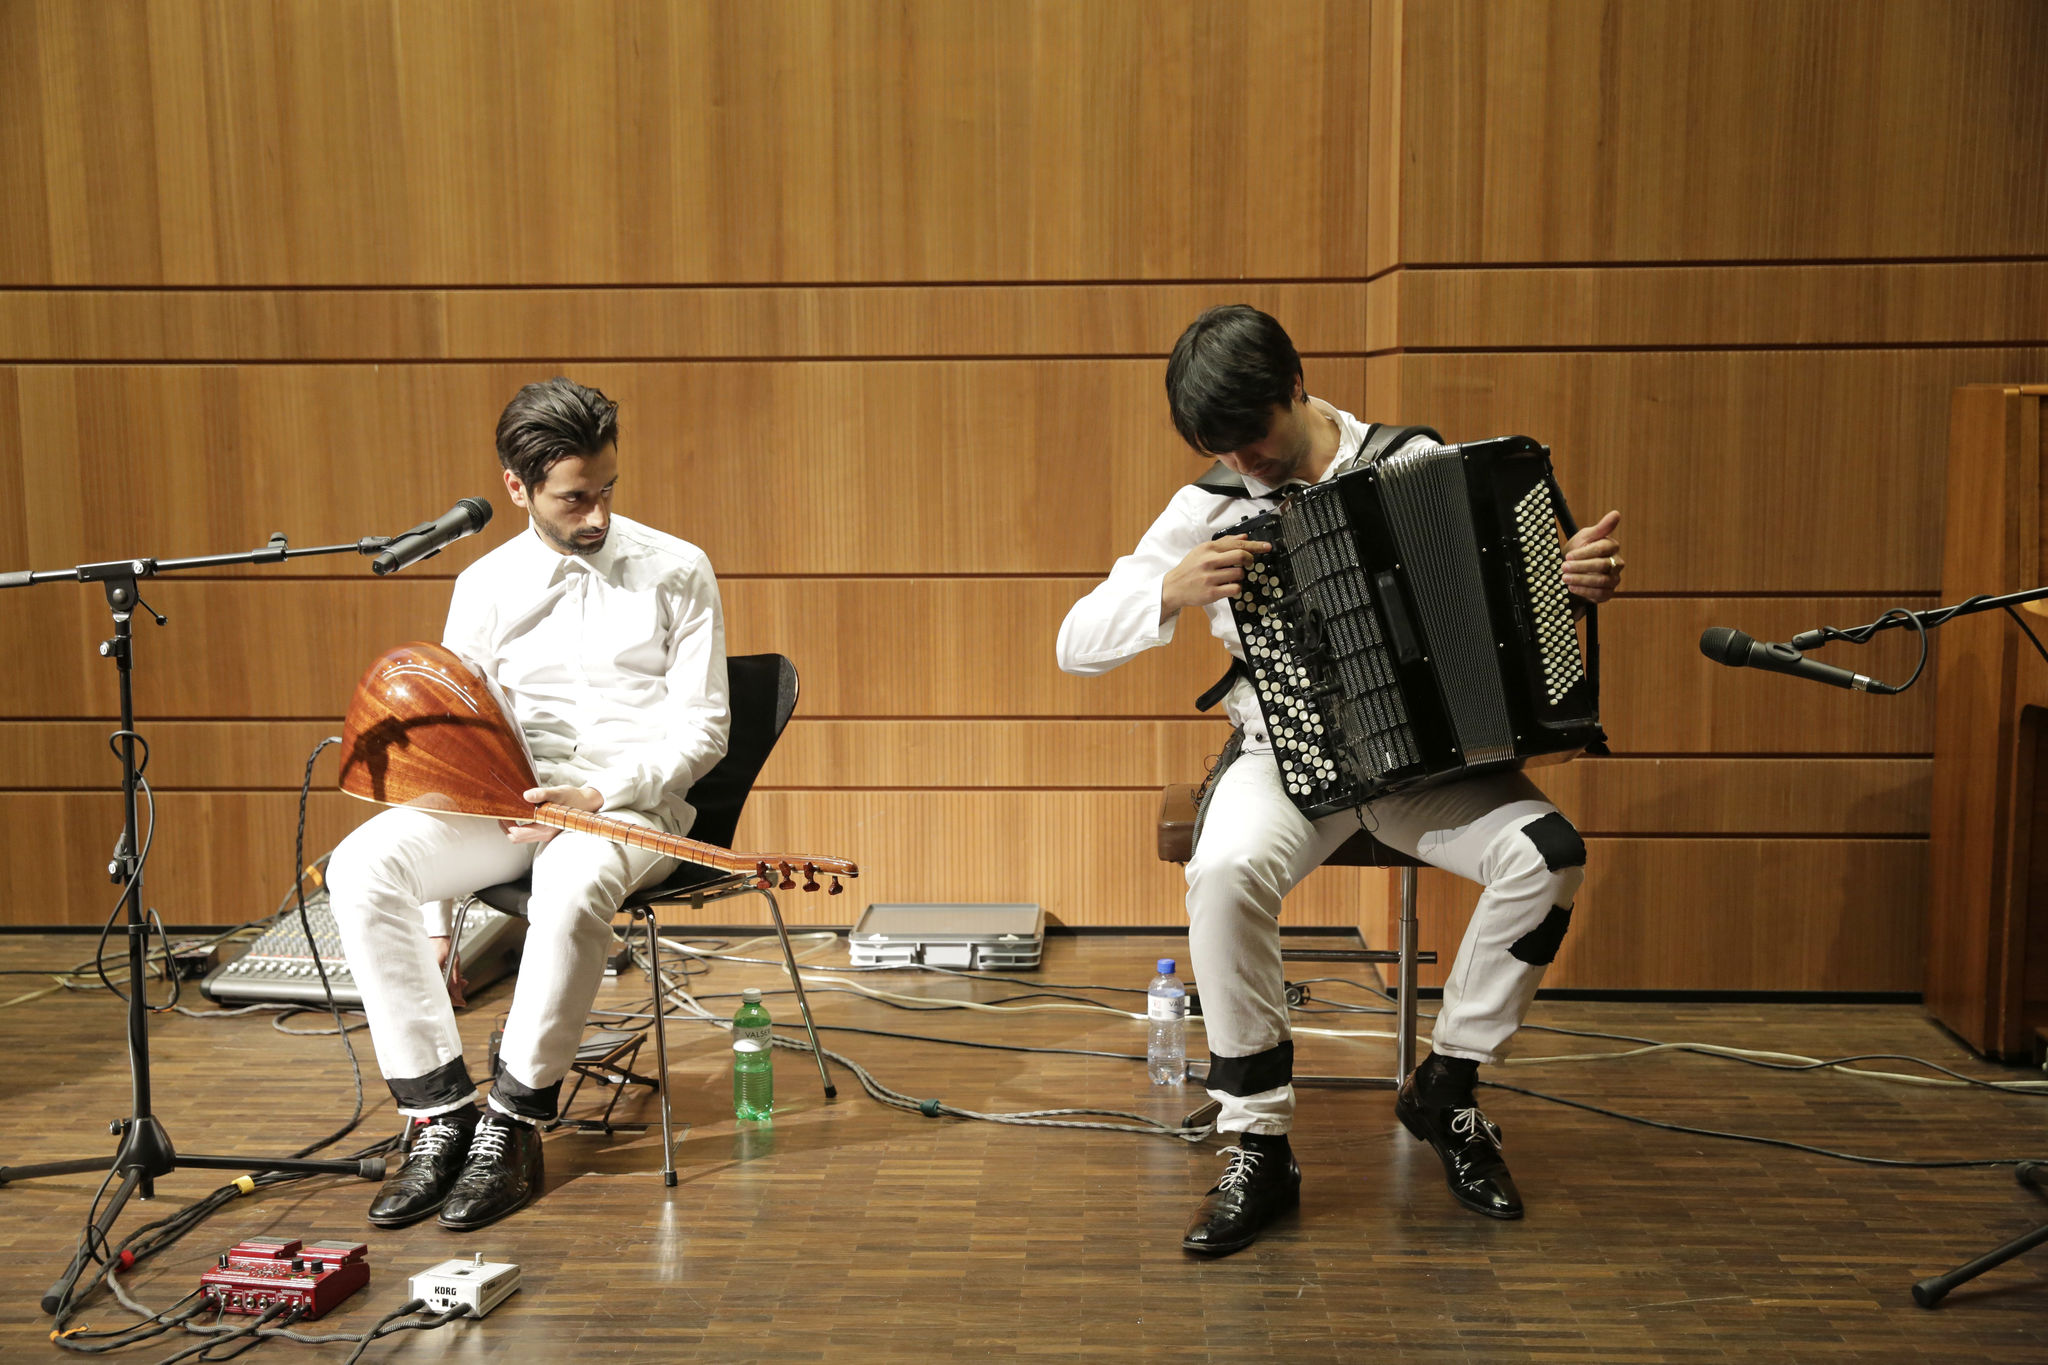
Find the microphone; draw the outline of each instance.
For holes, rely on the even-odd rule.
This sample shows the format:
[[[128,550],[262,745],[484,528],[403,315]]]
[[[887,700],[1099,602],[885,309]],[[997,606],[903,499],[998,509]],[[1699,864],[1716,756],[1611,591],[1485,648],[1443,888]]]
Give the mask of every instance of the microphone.
[[[419,525],[395,538],[372,562],[373,572],[386,575],[399,571],[435,554],[448,545],[482,529],[491,518],[493,509],[489,502],[476,498],[463,498],[455,506],[436,520]]]
[[[1759,642],[1744,633],[1725,627],[1712,627],[1704,631],[1700,639],[1701,653],[1711,660],[1732,667],[1752,667],[1808,679],[1847,689],[1882,694],[1896,694],[1899,689],[1846,669],[1808,659],[1790,644]]]

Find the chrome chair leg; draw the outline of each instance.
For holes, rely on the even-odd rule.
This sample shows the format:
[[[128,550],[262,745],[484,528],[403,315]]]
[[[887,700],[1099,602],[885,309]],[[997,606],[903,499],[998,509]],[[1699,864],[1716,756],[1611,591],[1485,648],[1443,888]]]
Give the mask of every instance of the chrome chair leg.
[[[827,1100],[836,1098],[836,1087],[829,1075],[824,1054],[817,1037],[811,1013],[791,944],[774,895],[764,888],[755,887],[767,901],[775,929],[824,1089]]]
[[[657,1047],[657,1070],[663,1153],[663,1184],[673,1188],[679,1182],[674,1163],[670,1094],[670,1073],[666,1049],[666,991],[659,969],[659,941],[656,910],[652,905],[636,907],[632,912],[634,918],[645,918],[649,974],[654,996],[654,1025]]]
[[[465,896],[459,901],[453,914],[450,932],[450,949],[447,961],[443,964],[444,987],[451,983],[459,965],[461,937],[468,915],[477,902],[475,896]]]
[[[1397,1088],[1415,1068],[1417,1039],[1417,955],[1418,923],[1416,913],[1418,871],[1413,867],[1402,867],[1400,876],[1401,913],[1399,932],[1397,1056],[1394,1083]]]

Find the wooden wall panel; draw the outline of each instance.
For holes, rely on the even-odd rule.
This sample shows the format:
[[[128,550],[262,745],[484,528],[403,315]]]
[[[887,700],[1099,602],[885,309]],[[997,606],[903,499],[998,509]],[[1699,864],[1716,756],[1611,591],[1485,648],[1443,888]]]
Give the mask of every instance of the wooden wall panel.
[[[296,790],[305,758],[320,739],[340,732],[334,720],[149,720],[138,723],[150,746],[148,777],[159,792],[202,790]],[[108,742],[117,722],[106,720],[0,722],[0,790],[101,791],[119,787],[120,761]],[[315,772],[316,790],[333,787],[333,772]],[[337,759],[330,745],[324,760],[331,764]]]
[[[851,721],[797,719],[761,776],[763,788],[1023,788],[1132,787],[1153,792],[1166,783],[1199,781],[1228,731],[1216,721],[944,721]],[[1614,758],[1588,758],[1531,773],[1539,785],[1588,834],[1924,835],[1927,829],[1929,764],[1925,758]]]
[[[2028,1057],[2048,1013],[2029,1011],[2026,984],[2028,958],[2048,945],[2048,914],[2040,897],[2048,842],[2035,838],[2047,789],[2037,763],[2048,701],[2048,670],[2005,620],[1987,615],[1948,626],[1947,663],[1937,705],[1932,811],[1933,873],[1927,943],[1927,999],[1934,1014],[1971,1045],[2016,1061]],[[2048,387],[1983,386],[1959,389],[1953,400],[1948,487],[1950,501],[1943,569],[1944,594],[1955,600],[1978,593],[2014,593],[2039,587],[2044,582],[2042,476],[2048,461]]]
[[[1404,263],[1709,261],[2041,255],[2048,214],[2048,179],[2020,173],[2048,143],[2048,89],[2039,78],[2048,43],[2048,9],[2030,0],[1433,0],[1405,5],[1401,258]]]
[[[1532,771],[1532,779],[1588,837],[1635,835],[1735,835],[1826,838],[1870,835],[1922,837],[1928,830],[1930,765],[1927,759],[1761,758],[1716,757],[1671,759],[1585,758],[1563,766]]]
[[[1934,600],[1948,390],[1960,383],[2048,377],[2048,189],[2021,173],[2048,141],[2047,11],[2015,0],[1563,0],[1308,0],[664,3],[443,0],[326,5],[23,2],[0,9],[0,465],[20,491],[0,512],[0,568],[250,547],[281,528],[301,547],[395,529],[496,485],[488,432],[515,385],[566,370],[626,402],[624,511],[704,544],[722,573],[734,646],[796,656],[806,697],[741,837],[852,848],[876,873],[845,900],[1037,896],[1069,923],[1175,924],[1179,874],[1150,857],[1156,784],[1196,776],[1221,730],[1188,710],[1218,659],[1192,619],[1174,645],[1098,681],[1063,677],[1051,660],[1058,619],[1200,464],[1178,445],[1159,397],[1163,353],[1200,307],[1245,299],[1275,311],[1306,354],[1310,389],[1372,419],[1425,421],[1459,438],[1523,429],[1550,442],[1578,510],[1622,509],[1632,592],[1603,615],[1608,721],[1619,755],[1539,775],[1593,839],[1593,875],[1555,981],[1575,985],[1911,989],[1927,850],[1931,688],[1885,699],[1709,664],[1695,646],[1708,624],[1771,638]],[[139,626],[139,704],[166,804],[158,899],[172,916],[236,920],[279,894],[298,769],[370,654],[440,628],[448,576],[519,527],[503,495],[490,532],[391,583],[346,558],[148,585],[170,627]],[[91,651],[108,627],[96,590],[71,585],[0,594],[0,922],[97,922],[105,910],[113,670]],[[1388,877],[1324,871],[1293,898],[1289,923],[1385,923]],[[1425,937],[1447,952],[1471,893],[1432,886]],[[1890,679],[1907,672],[1911,643],[1901,635],[1843,659]],[[369,809],[323,792],[314,819],[323,844]]]
[[[1928,855],[1925,840],[1691,839],[1588,839],[1588,875],[1557,961],[1545,978],[1548,986],[1691,990],[1745,989],[1768,991],[1911,991],[1919,989]],[[1480,893],[1475,885],[1432,870],[1422,873],[1418,907],[1422,946],[1439,952],[1439,965],[1424,969],[1424,985],[1439,985]]]
[[[144,876],[144,902],[169,925],[234,924],[272,913],[292,884],[298,801],[295,793],[163,793],[155,800],[156,830]],[[107,919],[120,896],[120,888],[106,879],[105,866],[124,823],[119,789],[107,793],[0,793],[0,925],[97,927]],[[367,804],[329,791],[309,802],[306,839],[309,861],[327,850],[376,810]],[[150,826],[146,804],[142,824]]]
[[[1724,988],[1728,981],[1775,990],[1912,989],[1916,984],[1926,846],[1921,840],[1590,839],[1589,878],[1551,985],[1631,985],[1649,989]],[[738,839],[828,850],[860,860],[865,874],[840,898],[788,896],[784,912],[794,923],[846,925],[871,901],[1033,900],[1067,924],[1166,928],[1183,922],[1181,870],[1151,857],[1151,793],[762,792],[752,801]],[[159,833],[146,882],[149,903],[171,924],[234,923],[268,912],[289,887],[296,802],[293,793],[172,794],[158,798]],[[113,905],[115,892],[98,869],[120,826],[119,794],[0,795],[0,924],[98,923]],[[1388,876],[1359,869],[1324,869],[1312,875],[1288,901],[1285,924],[1369,927],[1388,924]],[[1449,960],[1478,889],[1439,873],[1424,877],[1423,942]],[[375,808],[328,792],[315,797],[308,822],[308,849],[326,849]],[[1788,907],[1782,895],[1753,890],[1794,885],[1829,889]],[[721,906],[718,922],[750,922]]]
[[[0,223],[0,282],[101,285],[392,285],[1316,278],[1362,273],[1367,18],[1362,7],[1307,0],[1144,0],[1118,5],[852,0],[584,0],[391,0],[305,5],[48,1],[4,6],[10,136],[0,140],[0,178],[15,206]]]
[[[304,546],[397,529],[496,484],[488,430],[517,385],[566,367],[621,399],[628,451],[620,510],[700,541],[724,573],[1096,573],[1129,547],[1176,488],[1204,467],[1180,445],[1163,413],[1156,359],[647,365],[29,366],[5,372],[20,411],[0,432],[0,462],[20,469],[28,504],[19,514],[27,562],[52,567],[140,550],[166,556],[256,545],[278,528]],[[1633,591],[1931,591],[1941,490],[1938,462],[1949,388],[2000,374],[2048,373],[2048,347],[1802,351],[1694,351],[1399,355],[1396,412],[1461,437],[1524,430],[1552,444],[1568,493],[1581,513],[1624,508]],[[1312,388],[1352,410],[1369,406],[1359,361],[1330,356],[1307,362]],[[520,525],[499,488],[497,523],[416,573],[446,576]],[[233,481],[190,476],[227,449],[245,468]],[[266,573],[361,573],[360,563],[308,560]],[[775,491],[775,515],[759,515],[763,486]],[[360,469],[357,478],[333,479],[336,463]],[[1079,482],[1104,496],[1068,497]]]
[[[1529,433],[1550,444],[1565,492],[1583,521],[1619,507],[1631,592],[1923,593],[1936,590],[1939,566],[1948,393],[1959,384],[2023,374],[2048,375],[2048,348],[1785,351],[1714,350],[1401,355],[1398,420],[1430,422],[1450,436]]]
[[[1283,318],[1302,355],[1350,354],[1366,350],[1363,283],[1336,280],[1307,283],[1240,282],[1095,285],[777,286],[773,287],[397,290],[0,290],[0,360],[341,361],[404,357],[435,360],[644,359],[786,359],[1072,356],[1163,356],[1191,319],[1215,303],[1246,302]]]
[[[1374,338],[1397,335],[1404,350],[1818,346],[2043,344],[2048,338],[2048,260],[1866,265],[1764,265],[1738,270],[1715,266],[1403,270],[1368,287]]]
[[[1403,27],[1405,0],[1370,0],[1368,163],[1369,200],[1366,227],[1368,276],[1377,276],[1401,263],[1402,181],[1404,154],[1402,127],[1405,88],[1402,69],[1405,58]]]
[[[1184,923],[1182,872],[1155,857],[1156,792],[791,792],[761,791],[750,801],[736,844],[769,844],[855,858],[864,872],[841,897],[786,895],[783,909],[792,922],[848,925],[870,901],[1037,901],[1066,924],[1158,927]],[[235,923],[270,912],[290,886],[297,793],[165,793],[156,801],[160,827],[146,875],[147,900],[169,924]],[[122,823],[120,793],[0,793],[0,924],[101,923],[118,895],[102,870]],[[1383,916],[1384,877],[1361,868],[1319,871],[1288,904],[1287,924],[1350,927]],[[329,790],[309,802],[308,857],[329,848],[378,808]]]
[[[17,421],[0,429],[0,468],[20,471],[27,561],[43,568],[140,553],[166,558],[255,547],[281,529],[299,546],[350,543],[365,535],[395,533],[472,495],[489,497],[498,515],[489,529],[407,576],[448,576],[524,527],[502,486],[491,438],[499,412],[519,386],[567,369],[622,403],[619,511],[703,545],[720,574],[1100,573],[1131,547],[1176,490],[1208,468],[1174,433],[1161,394],[1159,359],[1140,360],[903,361],[894,363],[461,365],[31,366],[4,373],[19,390]],[[1314,390],[1347,409],[1363,406],[1362,365],[1353,357],[1307,361]],[[367,566],[347,558],[299,560],[261,574],[364,575]]]
[[[813,720],[800,715],[785,733],[757,783],[759,790],[1081,791],[1114,790],[1154,794],[1167,783],[1200,780],[1229,731],[1217,720]],[[1587,834],[1702,834],[1763,836],[1924,835],[1928,828],[1929,761],[1923,758],[1593,757],[1532,772],[1538,784]],[[305,754],[337,725],[316,721],[173,721],[148,724],[152,781],[158,791],[295,791]],[[0,722],[0,792],[107,791],[118,784],[119,766],[107,743],[111,721]],[[316,791],[332,786],[332,752],[315,771]]]
[[[1060,620],[1089,579],[742,579],[723,586],[731,652],[786,652],[799,663],[806,717],[1184,717],[1216,672],[1215,645],[1185,622],[1174,642],[1099,678],[1078,678],[1058,671],[1052,649]],[[1877,598],[1622,598],[1602,614],[1603,717],[1618,751],[1641,753],[1927,753],[1931,746],[1931,690],[1883,698],[1711,663],[1697,653],[1702,629],[1729,624],[1761,639],[1783,639],[1809,626],[1869,621],[1889,602]],[[167,718],[339,718],[358,676],[379,653],[407,639],[438,638],[447,600],[441,583],[400,579],[359,583],[334,580],[158,580],[145,596],[172,624],[138,626],[137,712]],[[36,656],[7,661],[0,717],[58,719],[112,714],[117,705],[115,671],[94,649],[109,628],[96,590],[58,584],[0,595],[0,638],[39,640]],[[1862,649],[1856,662],[1875,677],[1904,680],[1917,645],[1895,632]]]

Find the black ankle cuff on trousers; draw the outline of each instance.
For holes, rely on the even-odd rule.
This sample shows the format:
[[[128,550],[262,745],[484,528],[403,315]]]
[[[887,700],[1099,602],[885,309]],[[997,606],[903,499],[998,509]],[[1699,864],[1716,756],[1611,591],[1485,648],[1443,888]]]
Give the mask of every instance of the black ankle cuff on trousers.
[[[410,1111],[427,1111],[447,1108],[470,1100],[475,1096],[476,1087],[468,1072],[463,1058],[459,1056],[421,1076],[408,1078],[387,1078],[387,1085],[400,1109]]]
[[[1449,1106],[1471,1106],[1474,1102],[1474,1088],[1479,1063],[1470,1059],[1444,1056],[1432,1053],[1417,1070],[1417,1097],[1421,1103],[1434,1107]]]
[[[525,1085],[502,1066],[493,1083],[492,1098],[501,1107],[515,1116],[541,1123],[551,1122],[557,1115],[561,1081],[538,1089]]]
[[[1254,1095],[1289,1085],[1292,1079],[1293,1043],[1289,1038],[1271,1048],[1243,1057],[1227,1057],[1212,1053],[1204,1084],[1206,1089],[1236,1096]]]

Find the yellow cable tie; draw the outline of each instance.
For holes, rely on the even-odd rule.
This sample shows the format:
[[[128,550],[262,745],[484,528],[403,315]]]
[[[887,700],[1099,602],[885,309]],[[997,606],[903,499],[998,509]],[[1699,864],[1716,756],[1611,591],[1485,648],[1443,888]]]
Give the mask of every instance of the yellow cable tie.
[[[253,1177],[246,1174],[236,1178],[233,1183],[242,1195],[250,1195],[256,1187]]]

